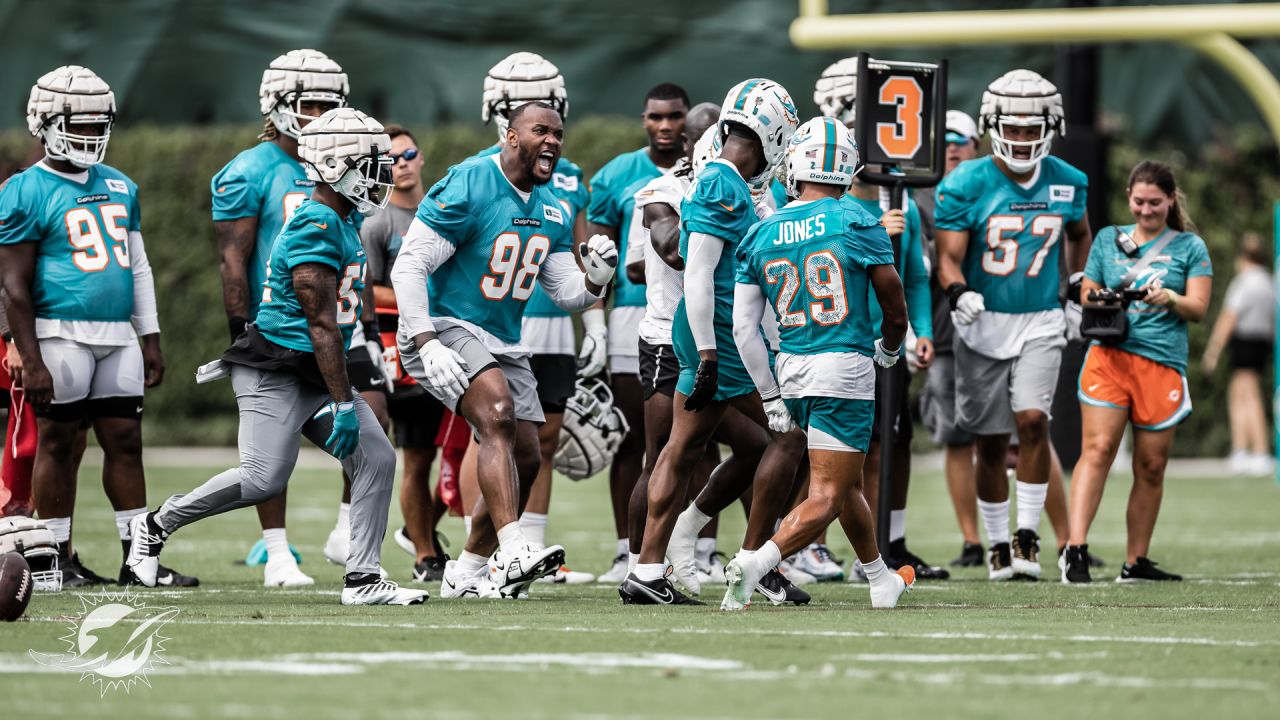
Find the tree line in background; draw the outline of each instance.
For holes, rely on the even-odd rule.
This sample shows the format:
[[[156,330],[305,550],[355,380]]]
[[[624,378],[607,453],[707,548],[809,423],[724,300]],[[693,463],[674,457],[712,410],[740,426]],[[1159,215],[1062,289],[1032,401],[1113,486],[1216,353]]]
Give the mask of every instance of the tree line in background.
[[[155,276],[168,372],[164,385],[147,393],[144,432],[148,445],[233,445],[237,424],[232,394],[226,382],[197,386],[192,376],[196,367],[218,356],[229,342],[221,300],[217,252],[210,212],[210,179],[231,157],[254,143],[258,128],[143,127],[114,130],[107,161],[133,178],[140,187],[143,231]],[[1130,217],[1123,191],[1130,167],[1147,156],[1174,164],[1192,216],[1211,253],[1215,269],[1214,299],[1209,320],[1191,327],[1189,381],[1195,410],[1178,434],[1175,456],[1223,456],[1230,449],[1226,414],[1226,362],[1212,375],[1204,374],[1198,362],[1227,285],[1240,235],[1250,229],[1271,237],[1274,202],[1280,199],[1280,174],[1272,141],[1260,131],[1238,133],[1191,156],[1172,149],[1144,150],[1125,144],[1113,145],[1109,169],[1112,192],[1110,210],[1112,222],[1126,223]],[[646,137],[632,119],[588,118],[569,126],[565,157],[580,165],[588,177],[616,154],[642,146]],[[495,141],[494,129],[469,126],[445,126],[415,132],[426,158],[425,177],[428,187],[452,165]],[[38,146],[23,132],[0,132],[0,171],[4,176],[40,157]]]

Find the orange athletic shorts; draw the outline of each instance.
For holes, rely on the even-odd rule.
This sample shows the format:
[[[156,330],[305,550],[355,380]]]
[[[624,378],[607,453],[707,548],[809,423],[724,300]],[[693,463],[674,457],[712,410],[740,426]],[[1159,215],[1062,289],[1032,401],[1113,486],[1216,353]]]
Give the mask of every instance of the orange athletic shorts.
[[[1094,344],[1089,349],[1079,377],[1078,397],[1081,402],[1089,405],[1127,410],[1134,427],[1141,430],[1158,431],[1174,427],[1187,417],[1192,409],[1186,378],[1174,369],[1138,355],[1117,348]]]

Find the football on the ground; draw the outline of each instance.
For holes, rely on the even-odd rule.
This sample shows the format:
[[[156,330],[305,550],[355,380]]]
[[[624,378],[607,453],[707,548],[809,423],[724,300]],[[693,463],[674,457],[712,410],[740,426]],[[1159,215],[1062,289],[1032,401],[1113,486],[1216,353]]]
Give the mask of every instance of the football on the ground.
[[[21,617],[28,605],[32,595],[33,585],[30,569],[26,560],[19,552],[9,552],[0,557],[0,621],[11,622]]]

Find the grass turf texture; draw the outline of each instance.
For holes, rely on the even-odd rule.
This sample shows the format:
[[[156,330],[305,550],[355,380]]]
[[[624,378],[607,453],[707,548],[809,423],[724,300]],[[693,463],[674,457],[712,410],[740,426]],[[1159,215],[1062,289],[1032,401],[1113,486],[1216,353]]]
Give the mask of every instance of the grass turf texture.
[[[529,602],[431,600],[412,608],[343,608],[337,598],[341,569],[324,562],[320,549],[335,518],[338,490],[337,471],[298,470],[290,486],[290,537],[318,585],[303,591],[264,590],[260,570],[233,564],[259,535],[255,513],[244,510],[204,521],[175,535],[163,555],[167,564],[202,578],[196,591],[141,591],[150,605],[175,606],[181,613],[161,631],[166,661],[145,685],[105,693],[73,673],[39,667],[26,651],[65,652],[66,620],[82,611],[77,594],[36,595],[23,622],[0,625],[0,690],[6,717],[267,718],[433,717],[450,718],[816,717],[938,714],[951,718],[1035,715],[1040,718],[1147,716],[1152,717],[1262,717],[1280,704],[1280,532],[1276,531],[1277,487],[1268,479],[1169,480],[1153,553],[1163,566],[1187,576],[1183,584],[1123,586],[1111,582],[1123,561],[1125,476],[1114,478],[1092,536],[1092,549],[1109,562],[1090,587],[1066,587],[1054,582],[990,584],[983,569],[961,570],[949,582],[919,583],[895,611],[871,611],[865,587],[838,583],[810,586],[815,602],[806,608],[773,608],[759,602],[740,615],[718,613],[719,588],[704,590],[708,608],[627,608],[611,586],[536,587]],[[571,567],[601,573],[615,551],[605,481],[574,483],[557,479],[548,538],[566,545]],[[944,485],[936,473],[919,473],[913,485],[907,536],[914,551],[936,563],[949,561],[960,547]],[[85,564],[105,575],[117,572],[119,547],[95,467],[84,467],[75,538]],[[151,503],[197,485],[219,468],[151,468]],[[411,562],[387,536],[383,562],[396,580],[407,582]],[[721,528],[722,548],[736,549],[743,523],[736,507]],[[460,519],[443,524],[456,555],[462,540]],[[850,559],[852,550],[833,532],[833,550]],[[1043,564],[1047,577],[1057,580],[1049,549]],[[389,533],[399,526],[398,505],[393,500]],[[1042,527],[1047,548],[1054,544],[1047,520]]]

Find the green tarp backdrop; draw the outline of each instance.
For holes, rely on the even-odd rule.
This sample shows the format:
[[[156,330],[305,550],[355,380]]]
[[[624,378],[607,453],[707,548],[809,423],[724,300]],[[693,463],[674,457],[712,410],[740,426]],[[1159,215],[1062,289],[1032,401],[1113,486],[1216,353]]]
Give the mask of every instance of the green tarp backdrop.
[[[245,123],[257,120],[256,92],[262,69],[276,54],[299,47],[319,48],[339,61],[350,74],[353,104],[384,120],[415,125],[479,121],[481,77],[498,59],[515,50],[535,50],[559,65],[568,80],[572,115],[639,113],[639,100],[646,88],[666,79],[684,84],[696,100],[717,100],[736,82],[750,76],[769,76],[789,88],[803,112],[810,112],[813,79],[838,53],[801,53],[790,44],[786,31],[799,6],[794,0],[467,0],[79,0],[0,0],[0,127],[19,127],[28,88],[41,73],[67,62],[92,67],[116,89],[123,123]],[[1259,122],[1259,115],[1233,80],[1193,53],[1168,44],[1105,46],[1102,52],[1101,89],[1105,122],[1145,145],[1163,137],[1197,145],[1238,124]],[[1053,47],[1028,46],[969,49],[910,48],[881,55],[901,59],[951,58],[952,105],[975,113],[982,86],[1011,67],[1027,66],[1052,76]],[[1058,2],[831,0],[831,13],[1052,7]],[[1280,69],[1280,43],[1267,41],[1250,45],[1270,68]],[[1103,1],[1101,5],[1146,4]]]

